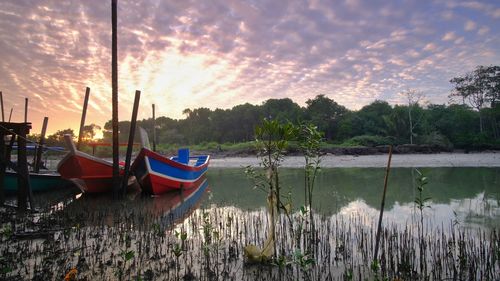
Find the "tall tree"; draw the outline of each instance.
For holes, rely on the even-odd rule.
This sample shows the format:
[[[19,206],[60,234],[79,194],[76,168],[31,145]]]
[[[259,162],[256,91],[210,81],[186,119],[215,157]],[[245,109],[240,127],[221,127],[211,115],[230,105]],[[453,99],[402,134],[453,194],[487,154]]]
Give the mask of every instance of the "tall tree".
[[[47,137],[47,144],[50,145],[63,145],[64,143],[64,135],[69,134],[73,139],[75,136],[73,129],[68,129],[70,128],[67,129],[59,130],[53,134]]]
[[[412,113],[419,107],[419,103],[422,98],[425,97],[423,93],[414,89],[409,89],[402,93],[402,95],[406,97],[408,104],[408,112],[409,128],[410,140],[410,144],[413,144],[414,130],[420,121],[422,117],[422,113],[414,120]]]
[[[281,99],[269,99],[262,104],[262,110],[265,115],[265,117],[270,119],[277,120],[282,123],[284,123],[288,121],[292,122],[296,121],[301,118],[302,111],[299,105],[294,102],[289,98],[285,98]]]
[[[92,140],[95,136],[98,130],[101,130],[101,127],[93,123],[89,125],[85,125],[83,128],[82,135],[84,139],[88,140]]]
[[[479,127],[481,134],[483,131],[483,117],[481,111],[488,101],[494,104],[500,100],[500,66],[478,66],[474,71],[466,73],[464,76],[454,78],[449,81],[454,85],[454,91],[451,93],[450,98],[456,97],[460,97],[465,104],[466,100],[471,106],[479,112]]]
[[[307,106],[306,111],[306,116],[313,124],[317,126],[319,130],[325,132],[325,139],[332,139],[334,135],[338,132],[340,119],[349,111],[345,107],[338,104],[333,100],[321,94],[322,95],[317,95],[314,99],[310,99],[306,101]]]
[[[392,112],[392,107],[385,101],[380,100],[376,100],[370,104],[365,106],[358,111],[353,113],[352,122],[352,132],[353,136],[366,134],[371,135],[378,135],[382,136],[386,134],[387,130],[387,124],[385,120],[384,121],[384,116],[389,116]]]

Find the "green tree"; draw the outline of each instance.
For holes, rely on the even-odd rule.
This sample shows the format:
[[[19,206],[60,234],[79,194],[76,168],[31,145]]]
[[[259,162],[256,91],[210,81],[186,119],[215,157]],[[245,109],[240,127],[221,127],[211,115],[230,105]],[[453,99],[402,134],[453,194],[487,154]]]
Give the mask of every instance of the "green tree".
[[[451,93],[450,98],[458,97],[461,98],[463,103],[467,103],[479,112],[479,129],[482,134],[484,128],[483,123],[483,117],[482,110],[489,102],[493,104],[500,100],[500,66],[478,66],[475,70],[467,73],[463,76],[453,78],[449,81],[454,85],[454,91]]]
[[[385,123],[385,135],[393,138],[395,143],[406,143],[409,138],[408,127],[409,122],[408,121],[408,116],[407,112],[408,112],[407,106],[396,105],[392,111],[389,115],[384,115],[383,119]]]
[[[305,113],[306,118],[312,122],[313,124],[317,126],[319,130],[325,132],[325,139],[332,139],[334,135],[338,134],[340,120],[342,119],[344,115],[348,113],[348,111],[345,107],[338,104],[333,100],[329,98],[324,95],[317,95],[314,99],[310,99],[306,101],[307,107]]]
[[[101,130],[101,127],[93,123],[89,125],[86,125],[83,127],[82,134],[83,139],[88,140],[92,140],[95,136],[98,130]]]
[[[75,136],[73,129],[68,128],[68,129],[59,130],[55,133],[47,137],[47,142],[45,142],[49,145],[64,145],[64,135],[69,134],[73,139]]]
[[[294,102],[289,98],[282,99],[269,99],[265,102],[263,104],[261,108],[265,118],[276,120],[282,123],[287,121],[294,122],[301,119],[302,115],[302,110],[299,105]]]
[[[211,110],[207,108],[198,108],[192,110],[188,109],[183,111],[183,113],[187,114],[187,118],[180,121],[180,126],[181,132],[186,138],[190,144],[194,144],[199,143],[205,141],[211,140],[212,131],[211,116]]]
[[[370,104],[365,106],[358,111],[353,114],[352,120],[353,136],[366,134],[371,135],[377,135],[384,136],[387,132],[387,124],[385,120],[384,121],[384,116],[389,116],[392,112],[393,109],[391,107],[386,101],[376,100]]]

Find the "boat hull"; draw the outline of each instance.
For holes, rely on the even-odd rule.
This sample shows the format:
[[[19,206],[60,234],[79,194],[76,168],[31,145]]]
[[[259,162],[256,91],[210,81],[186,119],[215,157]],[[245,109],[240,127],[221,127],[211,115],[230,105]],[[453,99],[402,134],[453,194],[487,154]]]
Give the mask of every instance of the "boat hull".
[[[191,157],[193,161],[198,162],[195,165],[183,164],[160,155],[145,148],[143,148],[135,160],[131,168],[139,184],[144,191],[151,194],[159,195],[173,190],[186,189],[199,185],[208,169],[209,157],[205,156]]]
[[[61,188],[70,184],[70,182],[62,178],[60,174],[54,173],[30,173],[30,185],[33,192],[43,192]],[[16,193],[18,189],[17,178],[17,173],[9,171],[6,171],[4,179],[4,191],[8,194]]]
[[[59,163],[58,170],[62,177],[71,181],[85,193],[100,193],[111,192],[113,188],[113,170],[112,163],[101,159],[96,159],[88,158],[85,156],[74,154],[69,154]],[[123,170],[121,169],[119,174],[123,175]]]

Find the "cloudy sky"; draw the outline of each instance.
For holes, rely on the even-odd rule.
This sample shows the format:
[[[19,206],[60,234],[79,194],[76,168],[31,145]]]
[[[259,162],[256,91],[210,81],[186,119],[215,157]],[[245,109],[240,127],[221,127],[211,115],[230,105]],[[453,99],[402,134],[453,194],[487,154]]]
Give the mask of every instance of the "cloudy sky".
[[[151,103],[157,105],[157,115],[183,119],[182,111],[187,108],[228,108],[247,102],[259,104],[270,98],[290,98],[303,107],[306,100],[322,94],[351,109],[358,109],[376,99],[387,100],[390,104],[404,103],[401,92],[408,89],[421,90],[431,103],[447,103],[451,88],[450,79],[473,69],[478,65],[500,65],[500,1],[428,0],[395,0],[391,1],[359,0],[143,0],[118,0],[119,110],[120,120],[130,119],[135,89],[142,91],[139,119],[151,117]],[[97,0],[80,1],[58,0],[1,0],[0,5],[0,89],[3,93],[6,116],[13,107],[12,120],[18,122],[24,119],[24,98],[28,96],[30,104],[29,119],[33,124],[33,132],[39,132],[44,115],[49,117],[49,132],[71,127],[77,132],[86,85],[92,89],[86,123],[102,124],[111,118],[111,1]]]

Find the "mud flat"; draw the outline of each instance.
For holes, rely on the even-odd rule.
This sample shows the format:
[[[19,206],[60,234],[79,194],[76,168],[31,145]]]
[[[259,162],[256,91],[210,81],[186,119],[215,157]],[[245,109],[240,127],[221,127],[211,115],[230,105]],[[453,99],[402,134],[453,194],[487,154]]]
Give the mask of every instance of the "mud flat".
[[[450,153],[428,154],[393,154],[391,166],[394,167],[500,167],[500,153],[487,152],[485,153]],[[321,167],[329,168],[342,167],[340,168],[357,167],[385,167],[387,163],[388,155],[364,155],[360,156],[346,155],[326,155],[322,158]],[[258,158],[253,155],[248,157],[234,157],[212,158],[209,167],[232,168],[244,167],[249,165],[258,166],[260,162]],[[284,158],[283,167],[296,168],[302,167],[305,164],[303,156],[289,156]]]

